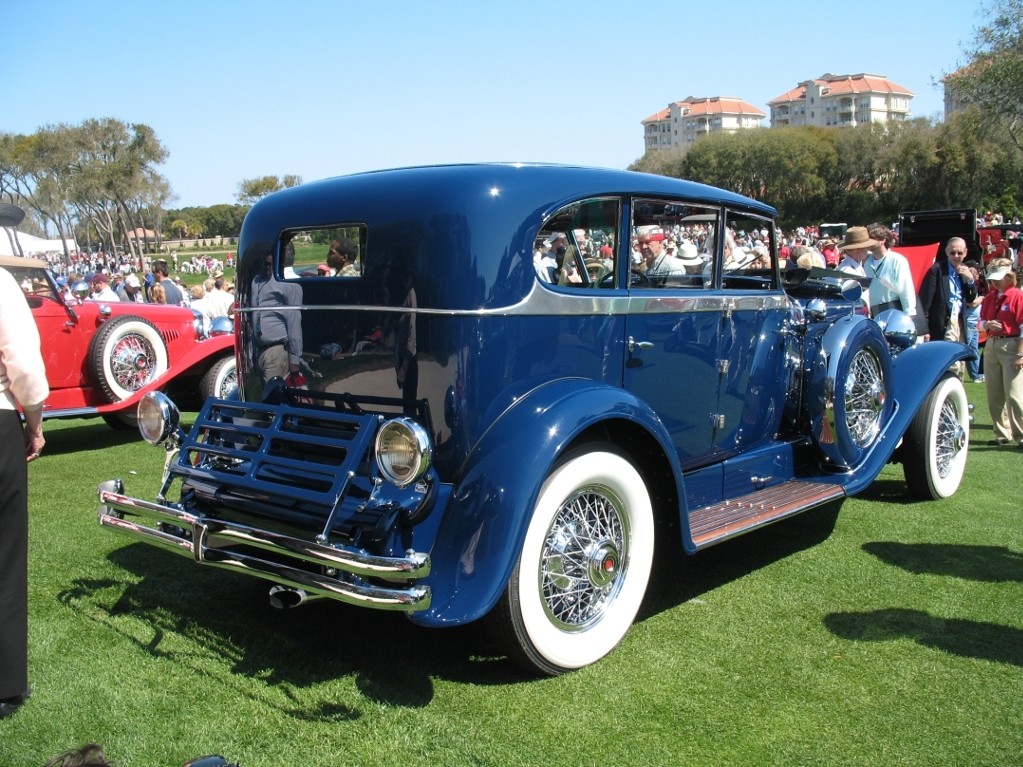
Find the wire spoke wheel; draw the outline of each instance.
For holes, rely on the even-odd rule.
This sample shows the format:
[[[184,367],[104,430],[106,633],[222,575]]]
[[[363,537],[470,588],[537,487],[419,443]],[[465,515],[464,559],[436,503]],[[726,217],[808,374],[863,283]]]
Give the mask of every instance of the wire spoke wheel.
[[[620,501],[607,487],[591,487],[583,490],[564,504],[555,516],[541,553],[539,584],[542,598],[549,618],[570,630],[583,628],[599,619],[607,603],[613,599],[622,581],[620,572],[623,561],[627,561],[628,521]]]
[[[154,325],[142,317],[126,315],[109,320],[101,325],[90,343],[88,355],[88,373],[93,384],[106,402],[117,402],[125,399],[167,372],[169,365],[167,348],[164,340]]]
[[[880,362],[872,350],[864,347],[856,353],[851,363],[846,384],[845,416],[850,435],[857,447],[864,447],[871,444],[879,432],[884,411],[885,393],[883,378]]]
[[[935,459],[939,476],[946,479],[953,470],[956,459],[965,446],[966,434],[961,424],[962,415],[958,411],[951,400],[946,399],[942,405],[938,420],[935,448],[936,452]]]
[[[157,364],[156,351],[146,338],[138,334],[132,333],[121,337],[114,346],[111,354],[110,363],[111,374],[119,386],[130,391],[137,391],[153,379]]]

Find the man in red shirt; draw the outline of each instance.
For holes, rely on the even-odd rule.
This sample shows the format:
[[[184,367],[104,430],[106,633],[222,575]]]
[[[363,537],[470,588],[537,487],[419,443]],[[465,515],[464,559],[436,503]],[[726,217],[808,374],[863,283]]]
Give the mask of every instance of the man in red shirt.
[[[1010,260],[996,257],[988,266],[987,279],[990,289],[981,306],[979,328],[985,330],[988,335],[984,353],[985,381],[988,403],[995,437],[988,444],[1004,446],[1013,442],[1023,450],[1023,338],[1020,333],[1023,322],[1023,290],[1016,286],[1017,279]]]

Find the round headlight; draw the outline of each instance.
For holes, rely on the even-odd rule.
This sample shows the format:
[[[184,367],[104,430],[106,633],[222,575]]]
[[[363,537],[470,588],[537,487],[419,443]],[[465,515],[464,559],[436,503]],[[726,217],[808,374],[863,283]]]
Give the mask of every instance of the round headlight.
[[[915,344],[917,339],[917,331],[913,319],[903,311],[896,309],[889,309],[879,313],[874,319],[881,328],[888,342],[901,349],[907,348]]]
[[[83,301],[90,295],[90,288],[88,283],[84,280],[74,281],[71,287],[72,294],[80,300]]]
[[[202,313],[195,309],[191,309],[193,316],[193,327],[195,335],[197,339],[204,339],[208,337],[207,324],[205,317]]]
[[[382,475],[389,481],[402,488],[416,481],[429,469],[432,459],[432,448],[427,432],[414,420],[407,418],[398,418],[386,422],[377,433],[375,453],[377,465]]]
[[[219,316],[214,318],[210,326],[210,337],[225,335],[233,335],[233,320],[225,316]]]
[[[171,399],[161,392],[152,392],[142,397],[137,410],[137,422],[140,433],[144,440],[153,445],[157,445],[163,442],[178,429],[180,414],[176,406]]]

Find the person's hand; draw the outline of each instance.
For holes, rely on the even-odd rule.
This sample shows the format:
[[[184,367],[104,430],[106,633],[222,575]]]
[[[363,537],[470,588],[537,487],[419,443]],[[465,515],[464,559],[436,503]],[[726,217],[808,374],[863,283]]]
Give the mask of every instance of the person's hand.
[[[45,443],[41,426],[36,429],[27,426],[24,431],[26,459],[28,463],[37,459],[40,455]]]
[[[1003,329],[1001,322],[998,320],[988,320],[984,328],[989,332],[993,333],[998,334],[1002,333]]]

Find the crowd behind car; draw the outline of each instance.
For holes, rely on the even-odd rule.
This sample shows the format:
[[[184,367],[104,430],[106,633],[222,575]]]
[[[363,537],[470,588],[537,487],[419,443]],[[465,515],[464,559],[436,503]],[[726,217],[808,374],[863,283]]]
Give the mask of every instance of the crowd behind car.
[[[234,298],[234,284],[224,276],[224,264],[233,265],[233,253],[223,262],[215,258],[197,255],[179,265],[177,254],[172,254],[173,269],[166,259],[141,258],[99,250],[93,253],[73,252],[68,258],[56,253],[32,254],[48,263],[51,273],[66,302],[75,305],[84,301],[154,303],[173,304],[188,307],[200,312],[208,324],[218,317],[233,316]],[[206,275],[202,283],[189,287],[178,271]],[[21,285],[27,294],[38,290],[39,286]]]

